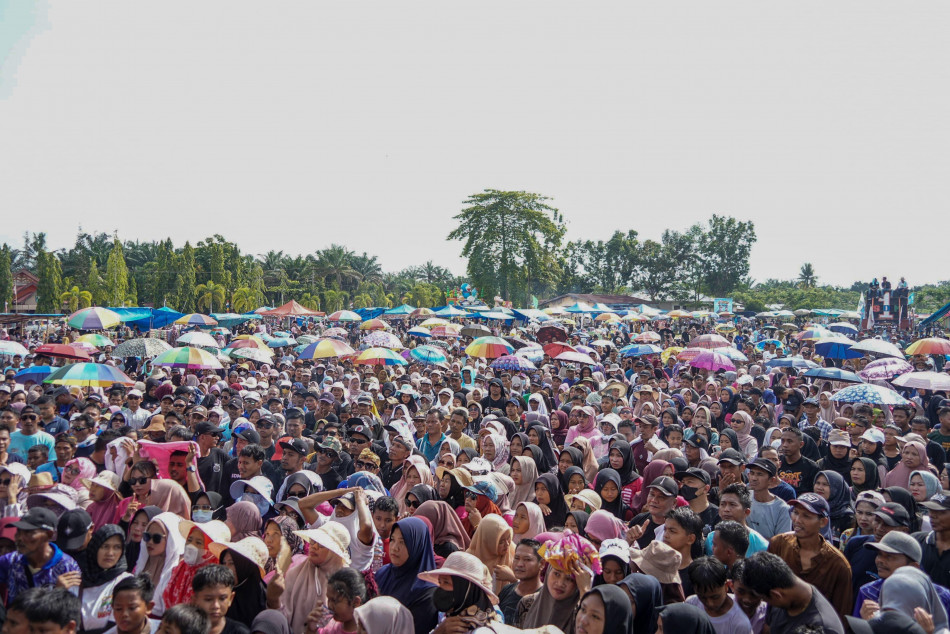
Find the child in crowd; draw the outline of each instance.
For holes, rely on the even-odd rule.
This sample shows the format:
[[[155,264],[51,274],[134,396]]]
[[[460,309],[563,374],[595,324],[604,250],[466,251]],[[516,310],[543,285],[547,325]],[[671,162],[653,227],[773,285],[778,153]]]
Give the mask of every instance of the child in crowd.
[[[337,571],[328,579],[326,599],[327,605],[333,616],[333,621],[324,627],[318,630],[319,634],[341,634],[345,632],[357,632],[357,625],[354,614],[354,609],[365,603],[368,599],[364,576],[352,568],[346,567]]]
[[[249,629],[244,625],[225,616],[234,598],[234,587],[237,583],[233,572],[225,566],[218,564],[212,564],[201,568],[196,572],[192,580],[192,592],[191,604],[201,609],[208,616],[210,627],[207,634],[248,634]]]
[[[734,598],[728,591],[730,586],[727,568],[724,564],[713,557],[700,557],[690,564],[688,573],[696,594],[686,598],[686,603],[701,608],[709,618],[717,634],[734,634],[751,632],[751,623]]]

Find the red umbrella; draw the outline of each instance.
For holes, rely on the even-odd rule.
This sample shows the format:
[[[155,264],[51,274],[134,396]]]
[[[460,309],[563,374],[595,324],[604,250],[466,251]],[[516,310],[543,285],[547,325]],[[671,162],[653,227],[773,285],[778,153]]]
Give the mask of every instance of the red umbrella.
[[[57,357],[71,360],[86,361],[92,361],[87,353],[81,349],[69,345],[61,344],[45,344],[38,347],[34,353],[52,357]]]
[[[566,342],[568,338],[566,331],[558,326],[551,325],[541,327],[537,333],[537,341],[543,344],[557,341]]]
[[[553,342],[543,346],[544,352],[552,358],[557,356],[565,352],[577,352],[577,350],[572,346],[566,343],[560,342]]]

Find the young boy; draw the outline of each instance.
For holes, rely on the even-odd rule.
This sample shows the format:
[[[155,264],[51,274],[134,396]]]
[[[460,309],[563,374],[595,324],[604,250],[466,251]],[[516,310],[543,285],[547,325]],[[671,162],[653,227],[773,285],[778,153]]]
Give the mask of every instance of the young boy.
[[[727,568],[723,563],[712,557],[700,557],[690,564],[688,571],[695,594],[686,598],[686,603],[703,609],[709,618],[717,634],[732,634],[738,632],[751,632],[751,625],[749,619],[728,591],[730,586],[727,576]]]
[[[759,457],[748,465],[748,474],[749,488],[753,493],[751,512],[746,523],[768,541],[777,534],[791,531],[791,524],[789,507],[783,500],[772,493],[770,489],[778,484],[777,467],[770,459]]]
[[[2,627],[2,634],[30,634],[30,624],[27,615],[28,606],[39,596],[43,593],[44,588],[30,588],[18,594],[7,608],[6,617]]]
[[[208,616],[210,623],[208,634],[248,634],[248,628],[242,624],[226,617],[227,612],[234,597],[235,576],[230,569],[222,565],[215,564],[200,568],[195,574],[192,580],[193,595],[191,600],[191,604],[203,610]]]
[[[42,634],[75,634],[82,619],[82,611],[80,599],[64,588],[54,588],[52,589],[43,589],[35,595],[26,603],[25,612],[31,633]]]
[[[320,634],[340,634],[357,631],[354,610],[368,600],[365,581],[362,574],[351,568],[346,567],[339,570],[328,579],[327,585],[326,604],[333,616],[333,621],[319,630]]]
[[[208,634],[210,625],[209,620],[204,611],[190,604],[179,604],[165,611],[156,634]]]
[[[394,498],[386,496],[377,499],[374,504],[372,516],[373,522],[383,544],[383,564],[390,564],[389,553],[389,543],[392,528],[397,520],[398,510],[398,505]]]
[[[113,618],[116,624],[104,634],[154,634],[161,622],[147,618],[154,606],[153,598],[154,588],[152,581],[147,575],[141,574],[124,579],[115,585],[113,592]]]
[[[743,483],[732,483],[720,492],[719,516],[721,521],[717,526],[717,530],[709,533],[705,543],[705,554],[715,556],[730,568],[735,558],[746,557],[763,550],[767,550],[769,542],[755,530],[748,527],[747,520],[751,512],[752,498],[748,488]],[[722,523],[730,521],[738,523],[746,532],[746,549],[740,549],[736,551],[735,556],[731,556],[729,561],[715,552],[716,545],[718,540],[720,548],[727,546],[724,540],[718,538],[717,534]],[[727,539],[728,544],[734,547],[742,546],[734,539]],[[733,529],[733,533],[742,533]]]

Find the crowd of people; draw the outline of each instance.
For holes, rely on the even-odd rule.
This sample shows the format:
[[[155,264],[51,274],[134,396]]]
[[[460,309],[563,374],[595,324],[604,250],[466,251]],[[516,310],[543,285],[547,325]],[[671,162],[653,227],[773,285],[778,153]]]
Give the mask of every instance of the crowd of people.
[[[591,322],[587,328],[566,328],[556,350],[538,344],[538,326],[495,328],[517,348],[535,348],[536,361],[514,369],[465,352],[470,337],[443,338],[444,363],[360,364],[349,358],[303,358],[293,346],[274,348],[270,364],[236,358],[219,370],[155,366],[148,357],[114,357],[111,344],[94,352],[95,361],[123,369],[133,381],[98,388],[39,383],[30,369],[65,361],[35,352],[41,343],[71,343],[80,334],[65,327],[38,331],[4,330],[1,339],[20,341],[31,354],[3,357],[4,379],[0,387],[0,572],[5,634],[75,632],[196,634],[558,632],[583,634],[672,633],[950,632],[950,494],[946,467],[950,438],[950,403],[946,391],[897,388],[907,403],[893,406],[835,400],[847,383],[804,377],[804,368],[814,364],[859,372],[876,359],[872,353],[842,362],[818,358],[812,342],[787,331],[736,319],[717,333],[714,322],[683,320],[663,324],[656,353],[627,355],[640,324]],[[695,368],[675,352],[714,336],[744,354],[732,371]],[[360,347],[359,326],[303,321],[285,325],[293,337],[332,335]],[[389,331],[408,349],[427,343],[407,318],[390,322]],[[266,338],[281,325],[255,321],[218,336],[223,348],[243,333]],[[905,372],[942,370],[944,357],[920,355],[903,360]],[[583,345],[593,364],[559,360],[558,351]],[[135,333],[105,333],[126,340]]]

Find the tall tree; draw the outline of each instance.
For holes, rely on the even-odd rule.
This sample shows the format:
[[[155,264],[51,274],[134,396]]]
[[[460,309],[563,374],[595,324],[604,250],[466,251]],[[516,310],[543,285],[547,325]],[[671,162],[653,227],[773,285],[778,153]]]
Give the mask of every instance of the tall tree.
[[[708,222],[708,228],[702,233],[699,244],[698,255],[705,271],[705,286],[708,293],[714,297],[723,297],[740,285],[743,278],[748,275],[750,251],[757,238],[753,221],[740,221],[731,217],[713,215]]]
[[[109,254],[104,282],[105,286],[108,305],[119,307],[123,306],[127,298],[128,292],[128,271],[124,256],[122,243],[115,237],[112,250]]]
[[[817,278],[812,264],[807,262],[801,266],[798,278],[798,283],[801,288],[814,288],[817,282]]]
[[[190,244],[190,242],[186,242],[182,251],[181,255],[177,258],[179,262],[176,289],[177,301],[177,310],[182,312],[189,313],[194,311],[196,291],[196,273],[194,248]]]
[[[14,280],[12,270],[12,264],[11,249],[5,242],[0,249],[0,304],[5,312],[12,311],[14,300]]]
[[[108,304],[108,297],[105,285],[101,276],[95,259],[90,259],[87,265],[87,274],[85,288],[91,293],[93,305],[104,306]]]
[[[316,254],[316,271],[327,280],[327,284],[335,289],[353,288],[361,278],[361,274],[352,267],[352,258],[354,254],[341,245],[332,244],[327,248],[320,251]]]
[[[58,257],[54,254],[41,249],[36,257],[39,282],[37,286],[37,313],[59,313],[63,283],[60,263]]]
[[[92,305],[92,295],[89,291],[81,290],[76,286],[73,286],[69,289],[61,294],[61,304],[71,313],[81,308],[86,308]]]
[[[467,270],[482,297],[489,303],[494,295],[499,294],[506,300],[522,303],[530,296],[528,262],[541,260],[541,250],[555,251],[559,248],[566,229],[557,209],[546,204],[547,196],[521,191],[503,191],[488,189],[471,196],[465,201],[466,207],[454,218],[459,224],[448,236],[448,240],[460,240],[464,242],[462,253],[468,260]]]
[[[224,286],[209,279],[207,283],[197,285],[196,290],[198,310],[205,310],[210,313],[225,309],[224,308],[226,293]]]

